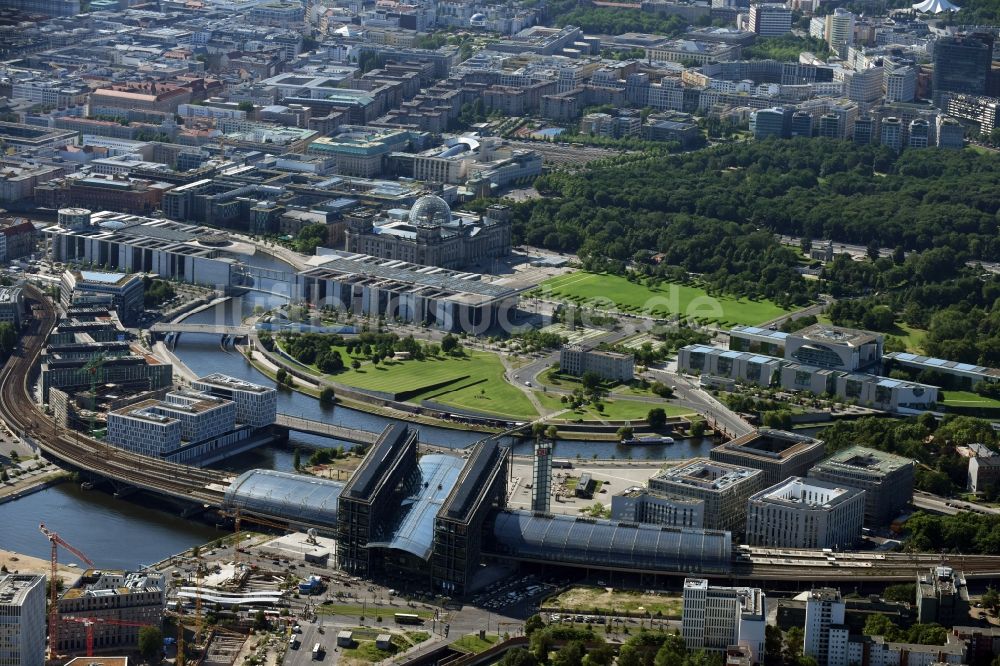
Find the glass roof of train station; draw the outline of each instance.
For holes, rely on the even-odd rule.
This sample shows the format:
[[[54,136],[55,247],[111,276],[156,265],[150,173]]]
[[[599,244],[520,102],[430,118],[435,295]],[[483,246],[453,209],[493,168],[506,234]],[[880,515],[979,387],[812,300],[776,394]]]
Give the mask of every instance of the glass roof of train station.
[[[338,500],[343,487],[342,483],[310,476],[270,470],[254,469],[241,474],[226,491],[224,503],[227,507],[244,509],[258,514],[282,518],[305,524],[332,527],[336,525]]]
[[[577,564],[651,570],[676,570],[698,565],[728,562],[731,555],[731,533],[721,531],[679,528],[559,515],[536,514],[528,511],[506,511],[498,514],[494,524],[493,537],[495,552],[517,558],[541,560]]]

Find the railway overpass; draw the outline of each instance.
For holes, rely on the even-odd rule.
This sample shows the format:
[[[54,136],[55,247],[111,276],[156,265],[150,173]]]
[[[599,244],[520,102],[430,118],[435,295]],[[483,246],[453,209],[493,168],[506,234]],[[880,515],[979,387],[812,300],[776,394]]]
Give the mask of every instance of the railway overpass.
[[[57,426],[39,410],[28,390],[37,372],[37,360],[56,318],[54,307],[37,288],[27,285],[24,290],[35,311],[15,351],[0,372],[0,416],[22,436],[55,458],[86,472],[107,478],[126,487],[147,490],[203,507],[222,507],[226,491],[235,477],[222,471],[191,467],[124,451]],[[910,581],[933,566],[946,565],[961,571],[971,580],[1000,580],[1000,556],[853,552],[833,553],[810,551],[751,548],[738,550],[731,560],[718,562],[710,571],[694,560],[677,571],[622,569],[621,574],[636,574],[653,579],[662,576],[701,576],[726,581]],[[312,432],[363,443],[373,440],[375,433],[344,429],[308,419],[285,416],[279,417],[279,426]],[[559,567],[569,566],[554,552],[542,560],[508,558],[523,562]],[[575,566],[599,572],[614,571],[614,567],[600,566],[596,560]],[[492,436],[502,438],[531,425],[518,423],[512,430]],[[283,519],[295,522],[294,515]]]
[[[56,320],[55,308],[35,286],[25,285],[25,294],[33,309],[33,316],[20,340],[20,344],[0,372],[0,417],[21,436],[51,456],[83,471],[102,476],[122,485],[150,491],[205,506],[221,506],[225,489],[233,479],[230,474],[215,470],[197,468],[165,461],[120,450],[76,432],[59,427],[38,408],[30,394],[30,386],[38,371],[37,359]]]
[[[356,444],[367,445],[373,444],[379,435],[379,433],[349,428],[295,416],[278,413],[274,425],[278,428],[309,434],[319,435]]]
[[[252,329],[250,326],[217,324],[199,324],[160,322],[154,324],[149,328],[149,332],[157,335],[189,333],[199,333],[238,337],[248,337]]]

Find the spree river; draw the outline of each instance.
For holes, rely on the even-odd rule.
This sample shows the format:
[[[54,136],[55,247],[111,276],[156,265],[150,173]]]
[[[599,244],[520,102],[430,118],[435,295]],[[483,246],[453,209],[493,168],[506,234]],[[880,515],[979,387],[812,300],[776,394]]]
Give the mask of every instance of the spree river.
[[[85,553],[101,568],[134,568],[160,560],[218,536],[219,532],[203,522],[179,518],[177,510],[144,495],[122,501],[99,489],[85,491],[69,482],[0,506],[0,547],[39,557],[48,558],[49,544],[37,528],[41,521]],[[174,352],[197,375],[220,372],[265,385],[274,385],[235,351],[221,349],[218,335],[183,334]],[[681,440],[670,446],[623,447],[611,442],[558,441],[553,454],[562,458],[621,458],[676,459],[708,454],[709,442]],[[278,395],[278,411],[359,429],[378,432],[393,420],[343,407],[322,408],[316,398],[283,390]],[[287,445],[266,446],[225,461],[217,466],[236,472],[256,468],[291,471],[294,447],[306,449],[338,445],[333,440],[292,432]],[[232,322],[250,314],[258,304],[270,309],[284,302],[280,297],[258,292],[253,292],[187,318],[192,323]],[[421,441],[452,448],[464,448],[484,436],[480,433],[420,425]],[[289,270],[286,265],[268,256],[258,255],[247,263],[266,268]],[[516,444],[515,453],[530,453],[530,442]],[[262,283],[261,288],[281,292],[281,283]]]

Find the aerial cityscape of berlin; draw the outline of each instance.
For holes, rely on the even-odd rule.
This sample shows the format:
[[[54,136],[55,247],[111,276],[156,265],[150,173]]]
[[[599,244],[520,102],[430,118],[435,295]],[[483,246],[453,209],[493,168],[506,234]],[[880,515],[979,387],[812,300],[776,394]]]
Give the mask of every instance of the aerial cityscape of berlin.
[[[77,0],[0,0],[0,666],[898,666],[1000,666],[1000,0]]]

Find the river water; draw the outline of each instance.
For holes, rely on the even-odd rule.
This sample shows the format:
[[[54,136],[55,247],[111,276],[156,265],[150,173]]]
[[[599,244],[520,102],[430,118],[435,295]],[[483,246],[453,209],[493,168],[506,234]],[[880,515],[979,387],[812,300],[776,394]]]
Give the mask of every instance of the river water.
[[[144,495],[136,499],[119,500],[100,490],[84,491],[69,482],[0,506],[0,547],[39,557],[48,557],[49,545],[37,528],[42,521],[102,567],[131,568],[157,561],[220,535],[214,528],[198,521],[179,518],[174,510]],[[220,372],[269,386],[274,383],[254,368],[237,352],[221,349],[218,335],[183,334],[175,349],[176,355],[198,375]],[[553,454],[561,458],[623,458],[676,459],[708,454],[709,442],[681,440],[670,446],[623,447],[611,442],[557,441]],[[278,411],[364,430],[379,431],[392,421],[386,418],[341,407],[323,408],[315,398],[283,390],[278,395]],[[294,447],[308,449],[339,444],[329,439],[292,432],[287,446],[266,446],[230,459],[217,466],[234,471],[261,468],[291,471]],[[252,313],[256,305],[272,308],[283,303],[282,297],[260,292],[252,292],[188,318],[191,323],[235,322]],[[420,425],[421,441],[452,448],[464,448],[484,436],[480,433]],[[272,257],[257,255],[248,264],[286,271],[289,267]],[[281,293],[282,284],[260,281],[259,288]],[[516,453],[530,453],[530,442],[520,442],[514,449]]]

